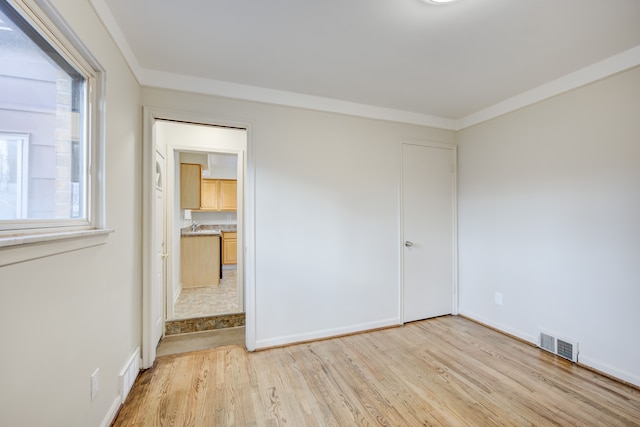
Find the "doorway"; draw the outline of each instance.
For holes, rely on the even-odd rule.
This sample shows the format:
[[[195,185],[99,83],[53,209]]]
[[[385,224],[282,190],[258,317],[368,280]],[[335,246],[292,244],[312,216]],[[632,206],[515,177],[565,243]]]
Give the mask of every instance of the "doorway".
[[[191,226],[194,219],[208,227],[216,226],[221,240],[223,231],[234,231],[237,248],[233,265],[220,265],[225,279],[230,279],[235,285],[236,308],[244,321],[245,311],[245,259],[247,251],[245,236],[254,234],[251,223],[245,228],[245,213],[246,187],[251,185],[247,179],[248,125],[230,126],[220,126],[205,120],[199,120],[188,113],[145,109],[145,153],[143,167],[143,229],[145,234],[143,252],[143,330],[142,351],[143,367],[151,366],[156,357],[157,333],[153,333],[153,326],[157,323],[154,314],[163,313],[162,325],[165,326],[165,321],[174,318],[174,304],[180,293],[180,246],[181,230]],[[198,218],[197,215],[211,215],[213,212],[199,212],[180,209],[179,195],[180,153],[197,154],[214,160],[222,158],[235,162],[234,176],[221,177],[234,183],[236,208],[232,211],[218,212],[218,218]],[[154,156],[149,159],[149,154],[157,151],[164,154],[164,197],[166,201],[164,208],[165,240],[163,255],[166,261],[163,295],[158,309],[157,286],[160,280],[153,280],[154,269],[152,252],[155,230],[150,224],[161,208],[155,203],[154,194]],[[254,328],[248,328],[244,340],[248,349],[253,349]]]
[[[243,203],[244,161],[242,153],[238,148],[246,144],[246,130],[234,128],[161,120],[156,120],[155,143],[164,147],[167,154],[167,223],[168,270],[165,292],[166,321],[182,320],[168,325],[165,334],[175,334],[208,330],[218,326],[210,317],[244,313],[243,258],[237,249],[238,237],[242,236],[243,222]],[[223,206],[214,200],[226,194],[233,202],[231,206]],[[226,320],[227,325],[237,325],[239,315]],[[233,247],[227,243],[232,239],[236,243]],[[186,319],[201,319],[190,322]]]
[[[402,258],[403,270],[403,323],[454,313],[457,311],[455,296],[456,269],[455,242],[456,235],[455,216],[456,208],[455,185],[455,147],[443,145],[420,145],[404,143],[402,147],[402,188],[403,252]]]
[[[207,203],[204,199],[214,199],[213,208],[210,203],[198,209],[183,208],[181,205],[183,197],[178,193],[174,199],[176,203],[169,208],[175,213],[171,233],[181,241],[185,239],[200,241],[211,237],[216,247],[211,251],[216,260],[211,260],[215,265],[215,279],[213,284],[193,283],[184,282],[186,277],[190,282],[194,276],[200,276],[199,272],[190,270],[198,267],[189,262],[189,258],[203,254],[185,254],[182,250],[183,243],[174,246],[173,269],[180,272],[168,288],[166,321],[203,318],[244,313],[242,281],[238,280],[237,267],[237,224],[238,214],[236,201],[222,209],[215,201],[223,190],[222,185],[229,186],[233,184],[233,199],[237,201],[238,155],[234,153],[194,151],[174,151],[175,170],[178,171],[185,165],[202,171],[197,183],[180,182],[181,173],[174,173],[175,184],[174,189],[179,192],[202,192],[203,203]],[[218,134],[218,129],[211,128],[212,139],[225,138],[225,133]],[[201,189],[187,187],[192,184]]]

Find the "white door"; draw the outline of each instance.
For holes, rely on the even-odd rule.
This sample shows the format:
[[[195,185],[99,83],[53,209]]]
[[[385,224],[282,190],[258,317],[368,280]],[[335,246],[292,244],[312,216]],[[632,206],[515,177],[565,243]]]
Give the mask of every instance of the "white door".
[[[164,324],[163,320],[165,275],[166,254],[165,243],[165,178],[164,170],[165,164],[165,158],[160,152],[155,151],[155,187],[152,234],[153,250],[151,294],[152,338],[154,347],[162,337]]]
[[[455,153],[452,147],[437,147],[403,144],[402,151],[403,240],[403,321],[408,322],[453,313],[454,269],[454,193]]]

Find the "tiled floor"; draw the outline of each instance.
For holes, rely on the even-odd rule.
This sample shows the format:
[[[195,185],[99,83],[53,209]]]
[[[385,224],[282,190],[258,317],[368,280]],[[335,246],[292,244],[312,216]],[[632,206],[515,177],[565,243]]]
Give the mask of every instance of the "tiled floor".
[[[184,319],[242,312],[237,303],[237,271],[234,269],[223,270],[223,277],[219,286],[211,286],[183,289],[174,306],[174,319]]]

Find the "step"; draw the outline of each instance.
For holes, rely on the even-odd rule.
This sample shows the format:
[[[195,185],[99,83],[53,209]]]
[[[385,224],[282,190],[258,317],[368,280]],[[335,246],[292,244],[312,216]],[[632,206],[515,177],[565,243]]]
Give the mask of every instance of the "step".
[[[236,327],[245,325],[245,312],[240,313],[234,313],[185,319],[181,319],[166,321],[165,326],[165,336],[213,330]]]

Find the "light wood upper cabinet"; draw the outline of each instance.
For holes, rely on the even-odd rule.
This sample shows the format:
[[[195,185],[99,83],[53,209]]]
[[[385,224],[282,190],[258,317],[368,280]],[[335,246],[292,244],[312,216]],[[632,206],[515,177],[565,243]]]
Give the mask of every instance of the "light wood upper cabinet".
[[[199,209],[201,206],[201,177],[202,173],[200,164],[181,163],[180,168],[180,207],[183,209]]]
[[[233,212],[237,211],[237,180],[222,179],[202,178],[202,166],[199,164],[181,163],[180,168],[180,205],[182,209],[200,210],[202,211]]]
[[[219,180],[219,202],[218,209],[225,211],[237,211],[237,180]]]
[[[201,209],[205,210],[219,210],[220,206],[219,201],[219,180],[213,179],[208,179],[204,178],[206,179],[202,179],[201,196]]]

